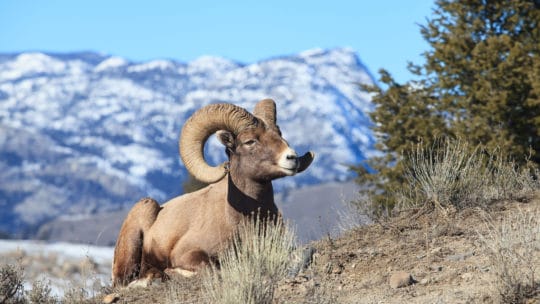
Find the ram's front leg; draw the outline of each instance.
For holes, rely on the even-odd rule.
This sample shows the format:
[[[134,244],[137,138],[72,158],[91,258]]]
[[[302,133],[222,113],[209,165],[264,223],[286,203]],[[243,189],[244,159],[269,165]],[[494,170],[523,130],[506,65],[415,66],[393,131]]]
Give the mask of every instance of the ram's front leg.
[[[151,285],[152,285],[152,281],[156,279],[161,279],[162,281],[167,279],[167,274],[163,272],[156,268],[152,267],[153,268],[147,269],[145,271],[144,276],[140,276],[139,279],[135,280],[128,284],[128,288],[135,287],[147,287]]]
[[[165,272],[168,276],[180,275],[184,277],[191,277],[198,273],[201,268],[205,267],[210,264],[210,259],[207,253],[203,250],[196,248],[188,246],[179,246],[175,247],[171,253],[171,267],[167,268]],[[185,248],[192,248],[188,250]]]
[[[162,270],[165,269],[166,265],[163,261],[156,259],[154,254],[148,248],[144,248],[142,254],[140,271],[140,275],[138,279],[132,282],[127,286],[132,287],[146,287],[152,284],[152,281],[156,279],[166,280],[168,278],[167,274]]]

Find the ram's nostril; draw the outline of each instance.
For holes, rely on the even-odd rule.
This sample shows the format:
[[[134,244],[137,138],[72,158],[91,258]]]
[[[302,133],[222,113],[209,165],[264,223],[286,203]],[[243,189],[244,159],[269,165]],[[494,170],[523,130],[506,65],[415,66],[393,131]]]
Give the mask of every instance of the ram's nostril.
[[[295,154],[289,154],[285,157],[289,160],[292,160],[297,159],[297,155]]]

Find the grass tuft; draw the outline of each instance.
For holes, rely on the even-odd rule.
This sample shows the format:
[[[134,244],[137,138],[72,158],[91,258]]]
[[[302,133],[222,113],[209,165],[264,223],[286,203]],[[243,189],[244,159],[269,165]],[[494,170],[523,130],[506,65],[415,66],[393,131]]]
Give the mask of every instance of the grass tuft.
[[[46,282],[45,280],[36,280],[32,285],[32,289],[26,293],[26,297],[29,303],[36,304],[54,304],[59,302],[57,298],[51,294],[50,282]]]
[[[203,287],[209,303],[244,303],[249,304],[272,303],[277,283],[285,277],[290,266],[291,257],[295,244],[294,233],[290,230],[279,220],[274,223],[270,221],[261,221],[255,216],[256,220],[243,222],[240,226],[231,246],[220,256],[220,270],[215,267],[210,269],[203,283]]]
[[[502,221],[499,226],[492,218],[486,218],[486,223],[489,228],[489,232],[487,236],[480,236],[489,256],[495,277],[495,292],[499,294],[501,303],[525,303],[527,299],[531,299],[540,295],[540,256],[538,253],[540,250],[540,208],[532,211],[520,211],[502,219]]]
[[[24,272],[22,268],[18,265],[5,264],[0,266],[0,303],[24,303]]]
[[[470,207],[484,207],[495,201],[506,200],[529,200],[540,186],[534,177],[538,172],[531,170],[531,165],[520,166],[497,151],[486,152],[478,147],[473,147],[468,143],[458,140],[447,139],[436,142],[433,146],[427,148],[419,145],[415,151],[407,156],[407,163],[405,176],[409,186],[399,190],[395,194],[399,201],[398,210],[432,204],[443,209],[455,208],[459,210]]]

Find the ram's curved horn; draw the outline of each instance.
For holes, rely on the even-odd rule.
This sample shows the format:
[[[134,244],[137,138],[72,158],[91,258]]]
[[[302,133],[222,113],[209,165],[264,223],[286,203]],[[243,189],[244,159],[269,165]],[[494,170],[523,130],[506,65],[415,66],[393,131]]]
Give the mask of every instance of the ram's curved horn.
[[[276,105],[273,99],[263,99],[257,103],[253,112],[253,115],[264,121],[267,127],[273,128],[277,127],[276,124]]]
[[[209,165],[204,158],[204,145],[209,136],[220,130],[226,130],[236,134],[248,127],[255,126],[259,123],[258,119],[243,108],[230,104],[214,104],[203,107],[192,115],[185,124],[182,130],[179,141],[180,155],[185,166],[190,173],[197,179],[206,183],[213,183],[223,178],[226,174],[225,163],[214,167]]]
[[[315,155],[316,154],[310,151],[298,158],[298,166],[297,173],[299,173],[307,169],[314,159]]]

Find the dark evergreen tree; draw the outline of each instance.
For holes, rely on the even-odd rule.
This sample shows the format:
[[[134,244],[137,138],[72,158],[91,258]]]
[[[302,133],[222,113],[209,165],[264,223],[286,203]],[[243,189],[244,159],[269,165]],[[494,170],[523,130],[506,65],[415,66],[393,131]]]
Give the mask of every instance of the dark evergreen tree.
[[[447,136],[448,132],[442,112],[435,108],[436,104],[430,88],[426,86],[424,81],[414,82],[403,85],[397,84],[387,71],[380,70],[381,77],[380,82],[389,89],[383,90],[375,86],[362,86],[367,91],[373,93],[372,101],[375,105],[375,111],[370,114],[372,119],[375,123],[373,129],[377,137],[376,148],[383,153],[379,156],[373,157],[364,164],[351,168],[358,173],[358,182],[363,186],[363,190],[372,198],[373,202],[382,207],[392,207],[394,203],[393,198],[387,194],[403,186],[405,181],[403,164],[401,156],[407,153],[420,144],[430,144],[437,138]],[[368,171],[365,167],[369,167],[373,171]]]
[[[393,205],[394,199],[390,193],[405,186],[403,174],[404,167],[402,155],[406,155],[419,143],[430,145],[439,137],[451,136],[485,147],[487,152],[497,148],[518,161],[530,156],[533,162],[540,163],[540,10],[533,1],[517,0],[498,1],[482,0],[438,0],[432,16],[420,30],[424,38],[431,46],[424,54],[426,62],[422,65],[410,64],[409,69],[417,76],[417,80],[399,84],[384,70],[380,71],[380,81],[384,88],[363,87],[374,94],[373,101],[376,107],[371,116],[378,141],[377,148],[382,154],[353,169],[359,173],[358,180],[377,205]],[[366,164],[374,171],[368,171],[361,166]]]
[[[455,135],[490,149],[498,147],[517,159],[524,159],[531,149],[532,158],[536,163],[540,162],[540,99],[538,92],[540,52],[540,10],[534,5],[534,1],[516,0],[501,1],[481,0],[461,0],[457,1],[439,0],[434,11],[434,17],[421,31],[423,36],[433,48],[425,54],[426,62],[423,67],[423,77],[430,80],[429,86],[433,89],[438,101],[448,114],[448,123]]]

